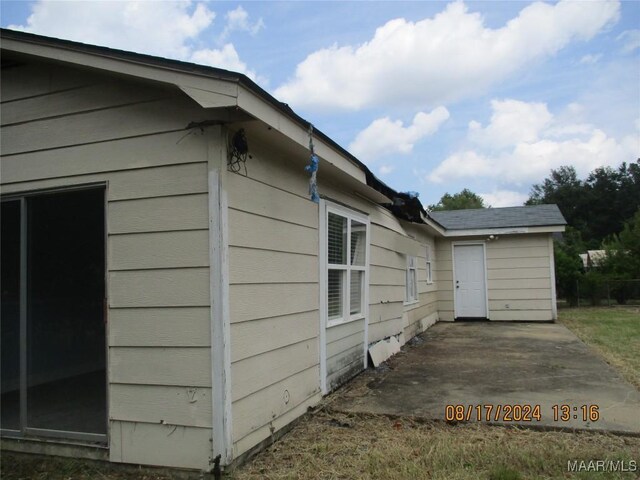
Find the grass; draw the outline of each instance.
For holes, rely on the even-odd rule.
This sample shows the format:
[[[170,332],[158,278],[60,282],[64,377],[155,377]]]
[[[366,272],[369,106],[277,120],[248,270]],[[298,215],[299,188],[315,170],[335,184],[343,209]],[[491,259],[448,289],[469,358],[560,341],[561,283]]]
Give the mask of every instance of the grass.
[[[565,325],[586,343],[593,347],[609,364],[613,366],[633,385],[640,389],[640,307],[585,307],[581,308],[559,309],[559,321]]]
[[[442,479],[460,480],[483,479],[500,480],[584,478],[636,478],[637,473],[591,473],[567,474],[567,461],[598,459],[640,461],[640,439],[592,432],[548,432],[490,426],[479,424],[452,425],[436,422],[416,422],[409,419],[392,419],[382,416],[320,412],[303,420],[284,438],[232,473],[232,480],[283,479]]]
[[[177,477],[166,469],[155,469],[139,468],[131,466],[123,466],[88,460],[2,452],[0,459],[0,479],[5,480],[133,480],[172,480]],[[180,478],[184,478],[181,474]]]
[[[640,438],[611,435],[606,433],[541,431],[473,424],[450,425],[440,422],[427,422],[373,415],[349,414],[321,410],[305,417],[283,438],[229,475],[229,480],[333,479],[356,480],[365,479],[411,480],[415,479],[470,480],[583,479],[637,479],[637,473],[567,473],[568,461],[594,460],[635,461],[640,464]],[[3,480],[135,480],[167,480],[184,476],[174,476],[170,470],[127,468],[100,462],[26,455],[2,452],[0,476]],[[190,478],[202,478],[196,473]]]

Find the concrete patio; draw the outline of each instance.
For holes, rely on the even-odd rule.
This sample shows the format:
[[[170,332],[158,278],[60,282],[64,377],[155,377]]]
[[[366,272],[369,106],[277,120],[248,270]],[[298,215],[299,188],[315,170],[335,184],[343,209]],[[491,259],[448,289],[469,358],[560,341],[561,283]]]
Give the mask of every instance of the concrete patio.
[[[381,368],[368,370],[337,395],[332,407],[342,411],[401,415],[444,420],[447,405],[464,405],[456,410],[471,420],[492,423],[518,424],[527,426],[576,428],[640,434],[640,392],[626,381],[562,324],[540,323],[458,322],[436,324]],[[505,407],[513,405],[539,407],[540,419],[504,421]],[[585,414],[597,413],[597,417],[583,419],[583,405]],[[517,407],[511,416],[519,416]],[[558,418],[554,419],[555,405]],[[449,407],[450,414],[456,411]]]

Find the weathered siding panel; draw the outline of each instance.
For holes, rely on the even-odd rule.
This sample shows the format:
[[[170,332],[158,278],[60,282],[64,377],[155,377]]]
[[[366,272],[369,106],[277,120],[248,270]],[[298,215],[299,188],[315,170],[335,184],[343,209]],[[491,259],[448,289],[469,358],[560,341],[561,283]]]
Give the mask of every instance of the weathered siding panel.
[[[231,206],[228,216],[229,228],[229,247],[240,247],[287,253],[296,253],[310,255],[317,257],[318,253],[318,233],[317,228],[310,228],[268,218],[236,210]]]
[[[85,71],[77,70],[70,74],[68,69],[62,66],[35,62],[28,64],[23,64],[12,68],[2,69],[1,73],[2,93],[2,102],[6,102],[42,96],[47,97],[60,91],[76,89],[100,83],[104,80],[99,76]]]
[[[207,230],[189,230],[183,231],[112,235],[109,240],[109,257],[111,261],[111,271],[178,268],[193,267],[208,267],[209,263],[208,251],[209,239]]]
[[[261,132],[256,132],[247,124],[246,129],[250,144],[251,160],[247,161],[247,176],[230,173],[225,176],[225,188],[228,193],[229,211],[229,301],[231,324],[231,369],[234,455],[240,455],[253,446],[296,417],[319,398],[319,342],[318,206],[307,198],[308,177],[303,168],[303,159],[294,157],[286,150],[275,150],[260,140]],[[300,161],[300,169],[292,169],[289,164]]]
[[[140,270],[116,271],[110,272],[109,279],[110,291],[109,302],[110,308],[157,307],[193,307],[209,305],[209,268],[177,268],[174,269]]]
[[[338,386],[346,380],[346,377],[352,376],[363,369],[364,361],[364,320],[359,320],[332,326],[327,329],[327,343],[326,347],[327,363],[327,385],[330,390]]]
[[[403,337],[405,341],[422,332],[438,320],[437,297],[438,283],[439,279],[436,273],[437,255],[434,239],[416,226],[403,222],[403,226],[412,238],[413,243],[411,252],[417,259],[417,280],[418,302],[404,306],[403,317]],[[431,256],[432,276],[431,282],[428,282],[427,273],[427,248],[429,248]]]
[[[136,169],[154,169],[165,165],[177,168],[181,164],[203,161],[207,156],[206,145],[201,136],[191,135],[185,136],[185,131],[158,133],[143,137],[119,139],[87,145],[79,144],[60,149],[46,150],[2,157],[3,175],[2,183],[4,192],[20,188],[33,189],[28,181],[38,181],[38,188],[47,188],[59,185],[59,178],[64,177],[66,183],[88,183],[104,178],[96,175],[98,173],[113,172],[115,178],[126,177],[130,174],[139,179]],[[123,187],[114,181],[114,199],[121,199],[118,190],[125,190],[127,198],[138,198],[137,189],[130,189],[128,179]],[[173,173],[164,180],[170,185],[175,184],[183,173]],[[156,196],[148,193],[141,196]],[[23,185],[13,186],[19,181]],[[176,193],[187,193],[182,190]]]
[[[10,155],[20,153],[66,147],[74,145],[102,142],[116,139],[155,134],[161,132],[183,130],[191,121],[201,121],[207,118],[202,110],[195,110],[192,102],[186,98],[175,97],[166,99],[74,114],[62,117],[51,118],[3,127],[3,155]],[[172,115],[165,115],[169,110]]]
[[[271,385],[302,371],[317,365],[318,349],[317,341],[313,339],[289,345],[232,363],[232,396],[234,402],[253,394]]]
[[[232,323],[231,328],[231,361],[236,362],[254,356],[259,355],[307,340],[315,339],[318,335],[319,317],[317,309],[311,311],[249,321]]]
[[[278,284],[236,284],[230,285],[230,296],[231,322],[234,323],[265,318],[275,318],[279,316],[318,310],[318,283],[296,283]]]
[[[234,437],[240,439],[249,435],[289,412],[292,407],[296,407],[308,401],[313,397],[317,395],[318,391],[315,385],[319,374],[317,364],[307,369],[293,375],[265,388],[259,395],[251,395],[239,400],[234,404],[235,420],[233,425],[234,429]]]
[[[149,348],[129,347],[111,347],[110,352],[110,367],[109,371],[111,383],[119,383],[141,385],[168,385],[198,387],[211,387],[211,375],[210,371],[211,359],[210,347],[153,347]]]
[[[110,413],[112,420],[150,423],[155,424],[188,425],[205,428],[211,428],[212,422],[212,409],[211,388],[198,387],[115,384],[114,384],[110,390],[113,406]]]
[[[266,250],[236,247],[231,247],[229,252],[230,284],[259,284],[282,283],[317,283],[319,279],[318,264],[317,256],[293,253],[278,252]]]
[[[154,89],[147,88],[141,84],[127,83],[113,83],[106,82],[73,88],[57,92],[49,93],[45,102],[39,97],[27,97],[22,100],[5,101],[1,113],[1,123],[3,127],[17,123],[41,120],[53,117],[66,116],[77,114],[87,111],[99,110],[162,99],[173,95],[158,88]],[[90,77],[86,77],[88,81]]]
[[[117,421],[113,421],[111,427],[110,461],[135,464],[144,463],[152,465],[160,465],[205,470],[210,469],[211,449],[211,428],[186,427],[181,425]]]
[[[199,347],[210,346],[210,307],[170,307],[148,308],[123,308],[111,309],[109,313],[109,345],[113,347],[120,346],[147,347]]]
[[[204,229],[208,228],[208,198],[206,194],[197,194],[193,195],[183,195],[109,202],[109,234],[130,233],[141,233],[165,231]]]

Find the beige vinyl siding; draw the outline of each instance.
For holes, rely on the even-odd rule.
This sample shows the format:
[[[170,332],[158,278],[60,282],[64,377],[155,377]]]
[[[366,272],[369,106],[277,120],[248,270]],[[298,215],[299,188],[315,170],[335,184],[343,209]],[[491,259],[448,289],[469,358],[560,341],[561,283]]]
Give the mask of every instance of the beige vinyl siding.
[[[438,317],[437,304],[437,287],[435,271],[436,257],[434,239],[428,235],[421,229],[413,225],[403,222],[404,227],[413,240],[412,253],[417,259],[418,302],[412,304],[404,305],[403,314],[403,331],[404,339],[407,340],[422,332],[437,321]],[[427,283],[426,251],[428,245],[431,250],[432,272],[432,283]]]
[[[525,234],[521,235],[502,235],[495,240],[486,242],[487,283],[489,310],[489,319],[494,320],[522,320],[539,321],[552,320],[552,292],[550,264],[549,234]],[[453,274],[451,257],[452,239],[438,239],[436,243],[438,257],[437,268],[440,289],[438,293],[438,309],[443,320],[454,320]],[[479,240],[486,240],[485,236]]]
[[[437,238],[435,241],[435,253],[437,260],[434,265],[434,269],[437,280],[438,287],[437,296],[437,308],[440,321],[454,321],[453,286],[452,244],[450,239]]]
[[[319,340],[320,317],[319,308],[319,207],[308,199],[308,174],[303,170],[309,159],[309,152],[274,131],[255,123],[244,125],[251,155],[246,164],[246,174],[226,173],[225,188],[228,194],[230,299],[234,457],[242,454],[304,411],[307,406],[317,403],[320,397]],[[412,250],[424,257],[424,243],[411,239],[399,221],[384,208],[350,193],[350,189],[320,175],[319,189],[322,195],[369,216],[371,221],[370,240],[370,308],[369,343],[403,333],[405,252]],[[359,320],[329,327],[326,334],[328,388],[336,387],[364,368],[365,321]],[[413,326],[420,321],[419,315],[429,316],[433,293],[421,286],[420,301],[407,320]]]
[[[212,425],[207,180],[207,147],[204,136],[186,132],[187,123],[206,119],[206,113],[178,91],[43,63],[31,63],[2,71],[2,194],[98,183],[106,183],[108,317],[107,315],[110,439],[111,461],[208,469]]]
[[[552,277],[550,269],[550,255],[554,254],[549,249],[549,234],[503,236],[494,241],[487,243],[487,273],[490,316],[491,320],[552,320]],[[532,291],[537,292],[538,298],[532,298]]]
[[[329,391],[333,390],[364,369],[364,342],[365,320],[362,319],[331,326],[327,330],[327,342],[326,346],[327,366],[327,387]]]
[[[234,457],[241,455],[301,414],[320,399],[319,376],[319,360],[318,207],[307,197],[308,177],[303,168],[302,158],[298,158],[300,168],[291,168],[289,162],[296,163],[296,156],[271,144],[275,139],[261,139],[265,132],[253,125],[245,125],[251,157],[247,162],[247,176],[226,172],[224,187],[228,194],[229,253],[229,303],[231,327],[231,366]],[[284,139],[278,133],[270,132],[277,140]]]

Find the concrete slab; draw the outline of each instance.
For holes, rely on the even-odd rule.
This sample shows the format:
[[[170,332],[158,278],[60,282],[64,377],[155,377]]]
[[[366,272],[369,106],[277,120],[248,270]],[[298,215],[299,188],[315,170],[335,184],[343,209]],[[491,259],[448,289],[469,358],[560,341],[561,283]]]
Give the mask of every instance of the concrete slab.
[[[339,410],[413,416],[434,419],[445,419],[449,404],[449,414],[462,413],[464,420],[485,422],[603,430],[640,434],[640,392],[625,380],[562,324],[476,322],[462,323],[442,323],[433,326],[401,353],[390,359],[387,367],[365,372],[335,400],[332,406]],[[520,408],[512,409],[511,415],[505,419],[505,414],[515,405],[522,407],[523,413],[539,405],[540,421],[530,414],[530,420],[518,419]]]

